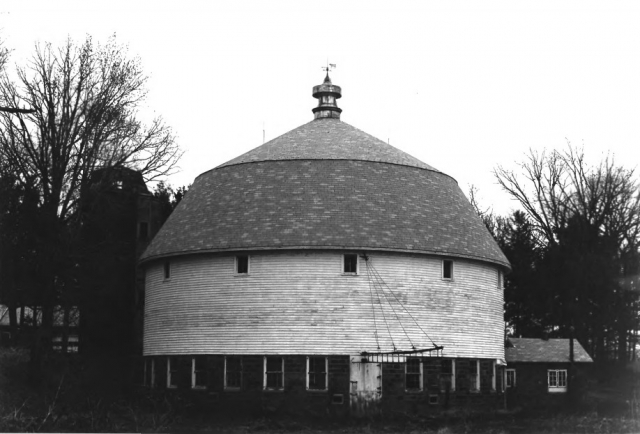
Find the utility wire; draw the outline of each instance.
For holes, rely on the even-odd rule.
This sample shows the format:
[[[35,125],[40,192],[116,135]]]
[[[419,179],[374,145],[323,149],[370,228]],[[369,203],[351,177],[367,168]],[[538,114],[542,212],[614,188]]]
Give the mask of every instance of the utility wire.
[[[371,266],[372,270],[372,272],[376,274],[382,283],[383,284],[387,287],[396,300],[400,305],[407,313],[417,326],[433,345],[433,346],[437,346],[435,343],[426,332],[420,325],[418,321],[413,317],[410,312],[400,301],[387,284],[386,284],[377,271],[373,266]]]
[[[373,287],[376,291],[376,295],[379,304],[383,319],[387,328],[388,332],[394,350],[395,352],[396,348],[390,328],[388,322],[384,313],[384,311],[378,290],[375,284],[374,283]],[[367,273],[370,283],[371,281],[371,277],[369,265],[369,261],[367,259],[366,263],[367,269]]]

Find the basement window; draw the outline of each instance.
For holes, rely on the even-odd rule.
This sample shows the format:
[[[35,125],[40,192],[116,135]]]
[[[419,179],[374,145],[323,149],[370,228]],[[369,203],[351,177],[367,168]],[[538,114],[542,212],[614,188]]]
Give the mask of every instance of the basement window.
[[[264,390],[284,390],[284,358],[278,357],[264,356],[264,373],[263,386]]]
[[[165,261],[164,264],[164,279],[167,280],[171,278],[171,265],[170,261]]]
[[[442,392],[455,391],[456,378],[455,377],[455,360],[445,359],[441,360],[440,383],[440,388]]]
[[[515,369],[506,369],[506,387],[509,388],[515,388],[516,386],[516,373]]]
[[[155,385],[155,361],[151,358],[147,358],[144,362],[144,380],[143,382],[144,386],[153,388]]]
[[[470,360],[469,363],[469,390],[475,392],[480,392],[480,360]]]
[[[451,260],[443,260],[442,263],[442,278],[448,280],[452,280],[453,278],[453,261]]]
[[[551,393],[563,393],[567,391],[567,370],[548,370],[548,391]]]
[[[236,274],[245,274],[243,275],[249,274],[249,256],[247,255],[240,255],[236,256]]]
[[[177,388],[178,370],[178,359],[175,357],[168,357],[167,360],[167,373],[166,371],[167,388]]]
[[[421,360],[417,358],[408,358],[405,367],[405,388],[407,392],[417,392],[422,391],[423,387],[423,383],[422,379],[423,373],[423,366]]]
[[[206,361],[205,357],[193,357],[191,365],[191,389],[205,389],[207,384],[207,376]]]
[[[224,386],[225,390],[240,390],[242,387],[242,358],[239,356],[225,356],[224,377]]]
[[[357,274],[358,260],[357,254],[344,254],[343,265],[343,274],[350,274],[354,275]]]
[[[328,357],[307,357],[307,383],[306,388],[309,390],[324,391],[328,389],[328,377],[327,379],[328,371]]]

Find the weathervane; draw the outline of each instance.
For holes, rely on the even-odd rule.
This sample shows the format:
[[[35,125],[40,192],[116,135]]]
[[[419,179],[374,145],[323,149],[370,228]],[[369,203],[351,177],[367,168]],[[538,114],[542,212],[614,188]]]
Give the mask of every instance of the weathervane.
[[[331,64],[327,62],[327,66],[321,67],[322,70],[328,73],[329,72],[333,69],[336,68],[336,64]]]

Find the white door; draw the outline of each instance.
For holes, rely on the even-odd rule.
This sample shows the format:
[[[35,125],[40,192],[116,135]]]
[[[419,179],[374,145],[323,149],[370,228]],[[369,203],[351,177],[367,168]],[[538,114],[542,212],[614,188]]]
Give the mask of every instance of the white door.
[[[382,372],[381,363],[367,362],[363,360],[362,356],[351,357],[350,370],[350,379],[351,383],[350,396],[350,405],[352,414],[359,416],[374,413],[379,411],[379,405],[382,395]]]

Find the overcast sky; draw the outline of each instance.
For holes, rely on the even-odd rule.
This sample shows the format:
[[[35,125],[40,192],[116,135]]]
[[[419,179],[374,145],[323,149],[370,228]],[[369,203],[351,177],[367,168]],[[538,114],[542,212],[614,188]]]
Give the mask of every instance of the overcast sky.
[[[61,44],[68,36],[81,42],[87,33],[101,43],[114,33],[119,43],[128,45],[130,54],[139,56],[150,79],[145,111],[161,116],[171,125],[186,153],[180,165],[182,171],[168,180],[176,186],[189,184],[199,174],[262,144],[264,128],[267,141],[310,121],[316,101],[311,95],[312,86],[322,83],[326,61],[338,65],[331,75],[333,83],[342,87],[342,120],[379,138],[454,177],[466,193],[471,183],[478,187],[482,204],[504,214],[516,205],[498,187],[491,172],[498,164],[513,169],[529,149],[564,149],[567,140],[583,146],[593,161],[610,151],[620,163],[633,168],[640,162],[640,2],[538,1],[533,2],[321,1],[109,1],[17,1],[0,3],[0,37],[12,51],[11,62],[20,63],[32,54],[36,41]]]

